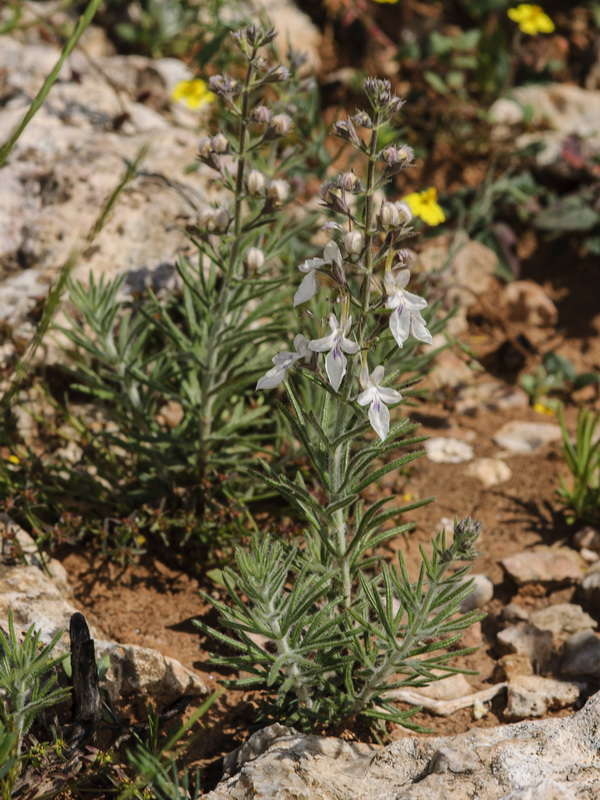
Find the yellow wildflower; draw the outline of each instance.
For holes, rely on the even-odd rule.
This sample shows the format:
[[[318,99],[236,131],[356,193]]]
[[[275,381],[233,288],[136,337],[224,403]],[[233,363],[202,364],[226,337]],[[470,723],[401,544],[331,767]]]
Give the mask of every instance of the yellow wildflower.
[[[420,192],[411,193],[403,199],[409,205],[411,210],[414,215],[420,218],[428,225],[434,226],[444,222],[446,218],[443,210],[437,201],[437,190],[433,187]]]
[[[12,454],[10,455],[9,455],[7,460],[11,463],[16,465],[20,463],[20,459],[16,455]]]
[[[555,26],[552,20],[543,10],[539,5],[525,4],[520,5],[507,11],[509,18],[518,24],[520,30],[524,33],[532,36],[541,33],[551,33],[555,30]]]
[[[209,90],[207,84],[202,80],[198,78],[197,79],[185,80],[179,82],[174,88],[171,95],[173,100],[183,102],[190,108],[196,110],[206,104],[215,101],[216,95]]]
[[[399,0],[376,0],[374,1],[380,4],[395,4],[399,2]]]
[[[542,414],[550,416],[554,416],[556,412],[554,409],[538,401],[533,407],[536,412]]]

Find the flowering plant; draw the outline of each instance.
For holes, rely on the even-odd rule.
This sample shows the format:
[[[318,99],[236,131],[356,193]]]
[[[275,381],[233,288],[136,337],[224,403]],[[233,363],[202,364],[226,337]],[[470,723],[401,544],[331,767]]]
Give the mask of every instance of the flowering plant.
[[[468,565],[453,571],[457,561],[473,561],[479,524],[468,519],[455,524],[453,542],[447,543],[444,531],[433,539],[431,556],[422,550],[422,568],[414,583],[401,556],[398,565],[388,565],[378,551],[382,544],[413,527],[399,519],[403,513],[430,501],[426,500],[399,507],[392,495],[367,505],[362,493],[381,478],[413,461],[422,451],[397,452],[423,440],[406,436],[416,429],[406,418],[392,422],[390,410],[410,391],[410,379],[394,387],[400,375],[402,349],[410,339],[431,345],[436,324],[427,316],[428,301],[405,288],[411,280],[411,254],[402,244],[414,235],[409,204],[380,199],[381,189],[413,164],[413,152],[406,144],[379,146],[379,131],[396,116],[403,104],[386,81],[367,79],[364,87],[371,108],[334,125],[334,134],[355,148],[367,163],[363,175],[345,171],[321,187],[323,205],[344,222],[330,221],[323,226],[334,235],[322,254],[299,264],[302,280],[293,300],[296,307],[312,302],[317,313],[303,312],[311,327],[294,338],[295,352],[283,351],[273,358],[274,366],[257,382],[258,391],[285,385],[290,405],[280,408],[295,437],[302,443],[312,474],[309,483],[299,473],[294,481],[265,462],[251,472],[295,508],[305,520],[304,543],[295,546],[267,536],[255,538],[249,550],[237,549],[237,569],[226,568],[222,577],[234,605],[213,601],[229,634],[198,621],[199,626],[238,652],[233,656],[219,656],[214,662],[244,670],[249,676],[232,682],[237,686],[261,686],[274,717],[305,726],[347,723],[359,716],[410,725],[411,711],[400,711],[392,703],[388,692],[400,686],[421,686],[455,672],[446,650],[477,617],[477,612],[461,614],[458,607],[473,586],[464,580]],[[307,381],[315,388],[309,405],[303,401],[302,385]],[[323,317],[317,311],[328,305]]]

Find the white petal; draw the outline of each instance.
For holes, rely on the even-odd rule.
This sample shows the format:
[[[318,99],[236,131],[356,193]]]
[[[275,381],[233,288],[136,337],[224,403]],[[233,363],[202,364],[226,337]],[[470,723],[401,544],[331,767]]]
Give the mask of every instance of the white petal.
[[[278,353],[273,357],[272,361],[277,367],[282,368],[287,368],[293,364],[300,356],[298,354],[287,351],[283,351]]]
[[[329,324],[331,329],[334,333],[340,330],[340,326],[336,317],[334,313],[331,313],[329,317]],[[347,325],[348,321],[347,320],[344,327]],[[346,328],[344,332],[347,332]],[[349,326],[348,329],[349,331]]]
[[[409,269],[401,269],[394,277],[395,286],[397,290],[402,290],[409,283],[411,274]]]
[[[433,339],[431,334],[427,328],[423,319],[420,314],[413,314],[411,317],[411,330],[413,337],[424,343],[433,344]]]
[[[334,333],[332,333],[327,336],[316,340],[312,340],[307,344],[311,351],[318,352],[325,352],[331,350],[334,346],[336,342],[336,337]]]
[[[309,348],[309,342],[307,338],[301,334],[297,334],[294,339],[294,346],[298,354],[302,357],[309,359],[311,355],[311,352]]]
[[[317,290],[317,283],[315,271],[311,271],[306,274],[294,296],[294,306],[309,300],[314,296]]]
[[[381,387],[377,390],[382,401],[385,403],[393,404],[401,401],[402,397],[401,393],[396,390],[389,387]]]
[[[256,387],[257,390],[270,389],[275,387],[282,383],[286,375],[286,369],[277,366],[270,369],[263,377],[258,380]]]
[[[379,384],[383,378],[384,374],[384,367],[381,365],[377,365],[371,374],[371,381],[375,384]]]
[[[305,273],[309,273],[319,267],[323,266],[326,262],[321,258],[313,258],[307,260],[298,266],[299,270]]]
[[[359,380],[362,388],[365,389],[369,387],[369,375],[368,371],[365,367],[361,367],[360,376]]]
[[[347,361],[340,348],[334,346],[327,355],[326,360],[326,370],[332,388],[336,391],[338,390],[346,371],[346,367]]]
[[[370,385],[369,387],[359,394],[357,398],[358,405],[365,406],[373,401],[373,389]]]
[[[331,265],[336,264],[341,266],[342,260],[341,253],[338,246],[334,241],[330,241],[324,249],[324,255],[325,261]]]
[[[349,354],[356,354],[360,349],[360,345],[357,343],[349,340],[344,337],[342,337],[340,341],[340,345],[341,349],[345,352]]]
[[[423,308],[427,307],[428,303],[425,299],[405,290],[404,289],[403,295],[406,305],[409,310],[419,310]]]
[[[408,339],[410,324],[410,314],[404,309],[401,311],[395,310],[390,316],[389,326],[393,336],[399,347],[403,347],[404,342]]]
[[[382,440],[385,440],[389,432],[390,420],[390,416],[389,411],[383,402],[375,400],[371,404],[369,410],[369,419],[374,430]]]

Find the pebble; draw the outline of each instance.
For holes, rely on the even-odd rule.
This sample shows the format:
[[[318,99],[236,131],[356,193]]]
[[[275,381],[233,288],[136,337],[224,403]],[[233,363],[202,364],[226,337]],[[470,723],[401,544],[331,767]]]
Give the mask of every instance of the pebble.
[[[562,674],[569,676],[580,676],[591,677],[597,680],[600,676],[600,638],[592,631],[580,631],[575,633],[565,642],[561,667]]]
[[[501,657],[495,664],[493,674],[493,678],[495,682],[500,682],[514,678],[516,676],[528,676],[533,675],[533,666],[530,659],[526,655],[514,653],[510,653]]]
[[[582,571],[572,558],[562,552],[552,551],[547,552],[541,551],[516,553],[501,560],[500,564],[510,577],[520,586],[530,583],[545,583],[575,581],[581,578]]]
[[[451,700],[471,694],[474,691],[471,685],[463,674],[457,673],[441,680],[432,683],[425,687],[419,687],[416,691],[426,697],[437,700]]]
[[[517,603],[512,602],[503,608],[501,616],[504,621],[511,622],[527,621],[529,618],[529,612]]]
[[[587,549],[595,552],[600,553],[600,531],[591,526],[586,526],[574,534],[573,541],[574,545],[579,549]]]
[[[472,477],[478,478],[486,488],[508,481],[512,476],[512,471],[508,465],[503,461],[499,459],[489,458],[481,458],[475,460],[467,469],[466,474]]]
[[[522,388],[499,381],[486,381],[465,387],[458,394],[455,401],[455,409],[459,413],[471,416],[482,410],[487,411],[509,410],[519,408],[526,408],[529,404],[529,398]]]
[[[543,631],[527,622],[521,622],[510,626],[497,634],[497,642],[503,654],[515,654],[527,656],[538,669],[542,669],[549,662],[553,648],[553,637],[551,631]]]
[[[473,449],[469,444],[459,439],[448,437],[434,437],[425,442],[424,445],[429,460],[435,463],[460,463],[472,460],[474,454]]]
[[[558,309],[539,284],[529,280],[522,281],[514,281],[506,285],[502,293],[501,302],[506,311],[508,318],[513,321],[522,322],[535,327],[554,327],[558,320]]]
[[[579,631],[590,630],[597,627],[597,622],[578,605],[569,603],[560,603],[532,612],[529,618],[529,622],[541,630],[548,630],[553,633],[555,644],[564,641],[570,635]]]
[[[578,700],[580,692],[579,688],[576,684],[536,675],[517,675],[509,680],[507,690],[507,705],[504,711],[505,718],[512,720],[519,720],[527,718],[538,718],[543,716],[550,710],[556,710],[570,706]]]
[[[469,576],[474,582],[473,591],[460,603],[460,610],[463,614],[475,609],[481,608],[493,598],[494,592],[494,587],[493,583],[486,575],[480,574],[476,574]]]
[[[500,446],[511,453],[532,454],[539,452],[545,446],[554,441],[560,440],[562,436],[560,426],[551,423],[512,421],[503,425],[494,436],[494,441]]]

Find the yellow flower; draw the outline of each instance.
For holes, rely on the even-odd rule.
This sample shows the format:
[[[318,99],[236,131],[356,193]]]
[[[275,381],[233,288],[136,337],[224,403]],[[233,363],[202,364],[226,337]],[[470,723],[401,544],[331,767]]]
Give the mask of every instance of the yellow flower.
[[[7,460],[11,463],[16,465],[20,463],[20,459],[16,455],[12,454],[10,455],[9,455]]]
[[[399,2],[399,0],[376,0],[374,1],[380,4],[395,4]]]
[[[216,95],[209,90],[206,83],[202,79],[181,80],[174,88],[171,95],[173,100],[184,102],[190,108],[196,110],[206,104],[215,101]]]
[[[533,407],[536,412],[542,414],[550,416],[554,416],[556,412],[550,407],[538,401]]]
[[[418,193],[411,193],[403,199],[409,205],[412,212],[415,216],[419,217],[428,225],[434,226],[444,222],[446,218],[443,210],[437,201],[437,190],[434,188],[430,188]]]
[[[543,10],[539,5],[521,4],[520,5],[507,11],[509,18],[518,24],[520,30],[524,33],[532,36],[538,33],[551,33],[555,30],[555,26],[552,20]]]

